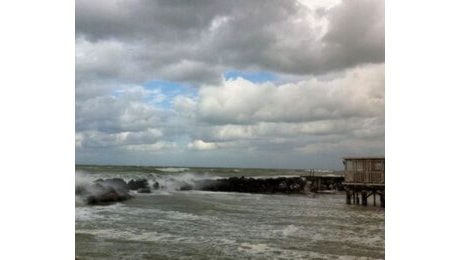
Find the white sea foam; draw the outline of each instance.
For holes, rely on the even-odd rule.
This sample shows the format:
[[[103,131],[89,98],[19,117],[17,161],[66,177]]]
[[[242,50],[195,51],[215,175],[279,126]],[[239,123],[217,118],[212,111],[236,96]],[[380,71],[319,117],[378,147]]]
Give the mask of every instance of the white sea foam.
[[[76,186],[81,185],[86,185],[90,184],[95,180],[94,177],[84,172],[80,171],[76,171],[75,174],[75,184]]]
[[[89,234],[105,239],[110,239],[126,241],[158,242],[179,243],[188,243],[192,244],[197,243],[210,242],[206,236],[198,236],[194,235],[190,236],[185,236],[177,235],[166,233],[162,233],[154,231],[150,231],[131,229],[122,230],[114,229],[82,229],[80,230],[76,230],[76,233],[85,234]]]
[[[113,220],[120,218],[118,217],[114,214],[112,213],[118,213],[124,209],[125,209],[124,205],[119,203],[116,203],[111,205],[97,206],[87,206],[75,207],[75,215],[76,221],[90,221],[96,219],[105,219],[109,218],[106,216],[104,216],[100,213],[109,213],[110,217]]]
[[[139,174],[141,175],[133,174],[126,175],[120,174],[121,175],[113,174],[89,174],[82,171],[75,171],[75,187],[82,187],[91,185],[96,179],[117,178],[121,178],[127,183],[133,179],[147,179],[150,187],[157,185],[159,186],[159,191],[163,192],[163,195],[170,195],[164,192],[170,192],[177,191],[186,186],[194,187],[197,181],[213,179],[218,179],[219,177],[208,175],[210,174],[197,174],[186,172],[190,168],[159,168],[157,169],[166,172],[175,173],[173,174],[157,174],[153,173],[149,174]],[[76,198],[76,205],[82,205],[81,198]]]
[[[299,177],[299,175],[261,175],[257,176],[247,176],[247,178],[262,179],[267,179],[271,178],[274,179],[283,177],[286,178],[292,178]]]
[[[160,190],[175,191],[179,190],[183,187],[188,186],[194,187],[197,181],[209,179],[214,178],[207,174],[201,175],[190,173],[178,173],[180,174],[163,175],[159,174],[157,175],[153,174],[149,180],[149,185],[154,185],[156,181],[159,184]]]
[[[166,213],[168,214],[168,217],[169,219],[180,220],[199,220],[203,218],[199,216],[189,213],[180,212],[176,211],[170,211]]]
[[[243,243],[238,247],[238,251],[243,251],[249,253],[259,253],[267,251],[270,247],[267,245],[262,243],[256,244],[245,243],[247,242]]]
[[[106,229],[89,229],[85,230],[79,230],[75,233],[91,234],[102,238],[109,239],[125,240],[138,241],[152,241],[150,242],[159,241],[169,241],[173,240],[178,237],[168,234],[164,234],[152,231],[148,232],[130,231],[126,230]]]
[[[177,168],[169,167],[167,168],[156,168],[156,170],[164,172],[173,172],[171,173],[180,172],[184,172],[190,170],[189,168]]]
[[[93,177],[92,177],[84,172],[78,171],[76,171],[75,174],[75,188],[79,187],[83,187],[88,186],[93,182]],[[86,203],[83,197],[76,195],[75,196],[75,206],[81,206],[86,204]]]
[[[93,213],[95,212],[90,209],[91,208],[85,207],[79,207],[75,208],[75,220],[78,221],[89,221],[94,219],[95,218],[99,217],[99,215]]]
[[[78,207],[86,205],[86,202],[84,198],[80,196],[76,195],[75,196],[75,206]]]
[[[174,194],[174,193],[169,191],[165,191],[159,190],[161,191],[155,191],[151,193],[149,193],[143,194],[146,196],[170,196]]]
[[[293,225],[288,225],[287,227],[282,230],[282,235],[286,237],[287,236],[293,235],[295,233],[300,229],[297,226]]]
[[[349,255],[343,255],[339,256],[335,255],[334,257],[339,260],[355,260],[360,259],[365,260],[376,259],[380,259],[378,258],[364,257],[360,257]]]

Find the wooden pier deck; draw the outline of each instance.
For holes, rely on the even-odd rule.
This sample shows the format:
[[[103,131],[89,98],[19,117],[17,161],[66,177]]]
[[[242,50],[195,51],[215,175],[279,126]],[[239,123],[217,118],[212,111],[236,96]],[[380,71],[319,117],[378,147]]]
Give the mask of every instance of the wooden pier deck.
[[[301,177],[306,179],[308,183],[309,183],[308,188],[311,192],[317,192],[332,191],[330,190],[337,191],[343,191],[344,189],[342,182],[343,183],[345,179],[343,176],[335,175],[337,176],[331,175],[322,175],[317,174],[313,175],[309,175],[305,176],[305,175],[301,176]]]

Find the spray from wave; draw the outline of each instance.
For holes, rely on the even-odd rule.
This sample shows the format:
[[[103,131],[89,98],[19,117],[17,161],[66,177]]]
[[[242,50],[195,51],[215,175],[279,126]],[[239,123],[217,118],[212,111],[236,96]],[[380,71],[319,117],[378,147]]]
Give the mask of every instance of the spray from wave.
[[[190,170],[190,168],[173,168],[169,167],[167,168],[154,168],[157,170],[161,172],[170,172],[174,173],[179,172],[185,172]]]
[[[87,204],[88,195],[97,195],[97,189],[102,185],[116,190],[114,191],[120,193],[120,186],[124,189],[123,181],[128,186],[127,188],[132,196],[138,193],[148,193],[158,191],[163,191],[170,192],[197,189],[206,180],[220,179],[218,177],[207,174],[200,174],[200,175],[188,172],[176,173],[180,171],[187,171],[188,168],[163,168],[163,171],[168,172],[172,174],[146,173],[120,174],[106,173],[90,173],[82,171],[75,171],[75,201],[76,205],[83,205]]]
[[[76,171],[75,174],[75,205],[77,206],[81,206],[86,204],[85,198],[86,197],[82,196],[84,191],[94,183],[95,179],[90,175],[85,172],[80,171]]]

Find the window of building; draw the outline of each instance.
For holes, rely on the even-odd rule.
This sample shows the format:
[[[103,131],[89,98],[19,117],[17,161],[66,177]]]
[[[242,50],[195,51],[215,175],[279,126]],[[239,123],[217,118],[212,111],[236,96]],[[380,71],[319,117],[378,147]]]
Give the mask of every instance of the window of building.
[[[373,170],[377,171],[381,171],[383,169],[383,165],[382,162],[374,162],[373,165]]]
[[[357,165],[356,170],[359,172],[363,172],[364,170],[364,162],[362,161],[357,161]]]

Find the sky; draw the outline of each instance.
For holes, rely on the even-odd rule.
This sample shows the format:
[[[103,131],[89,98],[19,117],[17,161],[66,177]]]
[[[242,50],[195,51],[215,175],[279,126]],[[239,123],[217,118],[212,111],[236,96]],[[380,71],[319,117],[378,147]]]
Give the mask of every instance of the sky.
[[[346,156],[385,156],[385,1],[367,0],[298,1],[292,0],[213,1],[209,0],[184,1],[164,0],[75,0],[75,155],[77,164],[237,167],[317,169],[342,169],[342,158]]]

